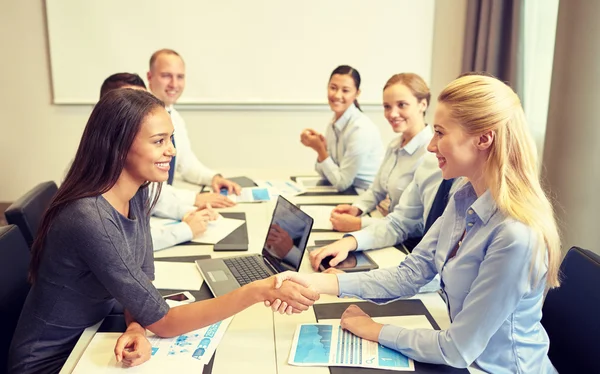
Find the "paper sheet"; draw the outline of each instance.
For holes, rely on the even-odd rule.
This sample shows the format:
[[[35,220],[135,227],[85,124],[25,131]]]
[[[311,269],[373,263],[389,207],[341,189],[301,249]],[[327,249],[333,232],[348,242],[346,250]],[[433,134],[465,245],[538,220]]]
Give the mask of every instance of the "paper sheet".
[[[203,368],[211,359],[227,328],[233,317],[204,328],[173,338],[160,338],[151,334],[148,339],[152,346],[152,356],[150,360],[139,366],[131,368],[126,368],[116,361],[114,353],[115,344],[121,333],[97,333],[88,346],[74,369],[73,374],[118,373],[136,374],[141,373],[174,373],[178,371],[185,372],[202,372]]]
[[[274,193],[282,195],[286,197],[295,196],[307,192],[304,188],[297,183],[290,180],[257,180],[256,182],[260,187],[264,187],[268,188],[274,192]]]
[[[193,239],[192,238],[192,242],[199,243],[215,244],[227,236],[243,224],[246,221],[235,219],[222,217],[221,215],[217,220],[209,222],[207,230],[200,236]]]
[[[185,263],[171,262],[155,261],[155,279],[153,283],[156,288],[161,289],[186,290],[200,290],[203,282],[203,279],[194,263]]]
[[[295,334],[288,363],[297,366],[340,366],[374,368],[398,371],[414,371],[414,361],[398,352],[383,346],[375,342],[365,340],[356,336],[341,328],[338,320],[322,320],[318,323],[304,324],[299,325]],[[422,315],[415,316],[379,317],[373,319],[379,323],[399,325],[408,328],[433,328],[426,317]]]
[[[330,218],[332,210],[336,207],[329,205],[301,205],[299,208],[313,218],[313,229],[326,230],[333,231],[333,227]]]

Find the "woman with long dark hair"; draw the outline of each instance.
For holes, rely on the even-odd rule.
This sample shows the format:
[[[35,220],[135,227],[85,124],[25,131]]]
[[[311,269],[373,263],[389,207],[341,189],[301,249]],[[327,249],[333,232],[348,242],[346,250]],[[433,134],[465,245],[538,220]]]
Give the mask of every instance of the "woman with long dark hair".
[[[153,203],[148,196],[157,196],[160,192],[150,195],[148,188],[168,179],[169,163],[176,151],[172,143],[173,126],[163,103],[148,92],[130,89],[118,89],[104,95],[95,107],[86,126],[74,161],[64,181],[46,211],[32,248],[30,278],[33,284],[24,306],[9,352],[9,373],[54,373],[60,370],[84,329],[97,323],[109,314],[116,300],[124,306],[127,329],[115,346],[116,359],[132,367],[150,359],[150,345],[145,336],[145,328],[160,336],[171,337],[203,327],[228,317],[260,301],[284,298],[298,311],[307,309],[319,296],[303,286],[292,285],[283,291],[274,289],[273,278],[251,283],[221,297],[170,309],[151,282],[154,278],[153,252],[149,224],[149,212]]]

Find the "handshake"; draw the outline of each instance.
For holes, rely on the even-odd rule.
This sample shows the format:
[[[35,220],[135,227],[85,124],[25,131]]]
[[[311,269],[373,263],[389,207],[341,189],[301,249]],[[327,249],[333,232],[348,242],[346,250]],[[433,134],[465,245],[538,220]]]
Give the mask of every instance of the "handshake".
[[[300,313],[307,310],[311,306],[319,299],[321,291],[311,285],[311,276],[308,274],[301,274],[291,271],[287,271],[273,276],[263,281],[270,283],[269,291],[264,299],[265,306],[270,307],[277,312],[290,315],[294,313]]]

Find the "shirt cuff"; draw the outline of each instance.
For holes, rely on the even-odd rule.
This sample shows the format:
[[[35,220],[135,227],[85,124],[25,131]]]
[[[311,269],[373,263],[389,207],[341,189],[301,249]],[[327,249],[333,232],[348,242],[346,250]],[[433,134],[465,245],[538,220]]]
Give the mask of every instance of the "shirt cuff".
[[[364,227],[360,230],[349,234],[346,234],[342,237],[350,236],[354,237],[357,243],[357,248],[354,250],[358,251],[362,251],[363,250],[372,248],[372,235],[369,233],[365,232]]]
[[[209,169],[208,168],[207,172],[203,173],[203,175],[201,175],[200,182],[199,184],[206,185],[206,186],[211,187],[212,185],[212,181],[213,179],[218,173],[215,172]],[[220,191],[212,191],[217,193]]]
[[[360,277],[352,276],[354,274],[347,273],[342,274],[336,274],[338,281],[339,293],[339,297],[344,297],[348,296],[355,297],[360,289]]]
[[[331,170],[336,167],[336,165],[331,157],[330,156],[321,162],[316,161],[316,168],[319,169],[326,175],[328,174],[327,171]]]
[[[379,220],[378,218],[374,218],[369,216],[364,216],[362,217],[361,218],[361,229],[363,229],[373,224],[374,223],[378,220]]]
[[[175,245],[189,241],[193,239],[193,233],[189,225],[183,222],[168,225],[168,231],[164,231],[160,233],[160,237],[158,237],[153,240],[155,245],[154,251],[157,251],[174,246]]]
[[[397,339],[400,334],[404,328],[397,326],[387,324],[382,327],[378,339],[379,343],[389,348],[397,350]]]
[[[366,214],[371,210],[369,206],[362,201],[358,201],[354,203],[353,202],[352,206],[356,207],[362,211],[362,214]]]

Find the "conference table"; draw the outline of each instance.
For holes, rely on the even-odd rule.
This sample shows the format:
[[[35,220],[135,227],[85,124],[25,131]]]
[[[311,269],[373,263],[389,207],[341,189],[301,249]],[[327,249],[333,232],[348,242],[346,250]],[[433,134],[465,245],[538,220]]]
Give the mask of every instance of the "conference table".
[[[306,373],[323,374],[329,373],[328,367],[304,367],[292,366],[287,363],[292,344],[293,337],[298,324],[317,322],[313,308],[300,314],[282,316],[261,304],[256,304],[237,314],[233,319],[216,351],[212,368],[214,374],[238,372],[268,374]],[[246,214],[246,219],[249,243],[248,250],[243,252],[213,251],[213,245],[180,245],[155,252],[155,259],[207,255],[216,258],[255,253],[261,253],[273,210],[275,206],[275,201],[239,204],[229,208],[218,209],[219,212],[242,212]],[[447,328],[450,323],[446,306],[441,297],[436,293],[427,293],[414,296],[422,302],[441,329]],[[85,330],[60,373],[71,373],[99,327],[100,323]],[[319,196],[296,196],[288,199],[297,205],[306,204],[319,204],[330,205],[353,202],[357,195],[321,195]],[[369,255],[381,268],[395,266],[404,259],[405,254],[393,247],[369,251]],[[338,232],[318,232],[312,231],[308,244],[313,246],[315,240],[340,239],[344,235]],[[339,298],[323,294],[316,304],[356,301],[361,300],[349,298]],[[299,272],[309,273],[313,272],[308,259],[308,251],[306,251]],[[179,181],[175,185],[181,188],[196,189],[198,187]],[[482,373],[476,369],[468,369],[473,373]]]

